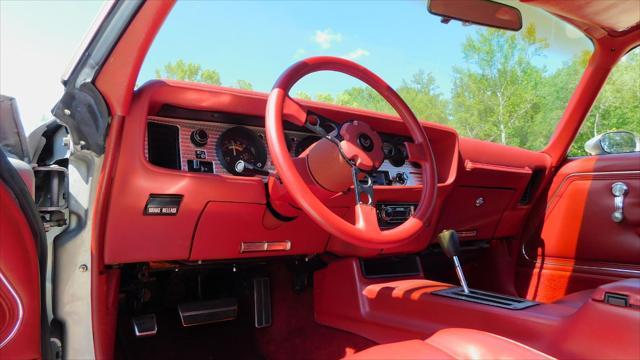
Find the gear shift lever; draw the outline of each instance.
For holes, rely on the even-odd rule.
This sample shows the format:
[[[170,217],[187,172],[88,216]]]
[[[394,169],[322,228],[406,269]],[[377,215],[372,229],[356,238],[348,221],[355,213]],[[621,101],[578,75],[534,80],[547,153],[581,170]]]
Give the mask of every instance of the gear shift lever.
[[[458,257],[460,250],[460,248],[458,236],[455,230],[443,230],[438,236],[439,243],[443,250],[446,255],[450,258],[452,258],[454,263],[456,272],[460,282],[465,294],[469,294],[469,289]]]

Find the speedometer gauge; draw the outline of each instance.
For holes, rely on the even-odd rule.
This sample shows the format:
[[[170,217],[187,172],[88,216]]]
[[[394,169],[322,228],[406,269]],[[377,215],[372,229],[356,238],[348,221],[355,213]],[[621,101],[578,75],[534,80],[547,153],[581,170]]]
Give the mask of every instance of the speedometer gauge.
[[[267,160],[266,148],[263,142],[257,137],[255,133],[248,129],[240,126],[229,129],[222,133],[219,138],[217,143],[216,150],[218,159],[221,165],[225,170],[234,175],[249,176],[253,174],[240,173],[236,171],[236,163],[241,160],[245,163],[253,166],[259,169],[263,169],[265,167]]]

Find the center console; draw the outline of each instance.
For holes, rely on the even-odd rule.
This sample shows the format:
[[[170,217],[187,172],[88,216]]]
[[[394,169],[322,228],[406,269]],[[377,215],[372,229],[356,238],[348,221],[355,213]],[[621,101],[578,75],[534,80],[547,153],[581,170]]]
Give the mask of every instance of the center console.
[[[449,284],[426,280],[422,274],[368,277],[364,275],[359,259],[350,258],[332,262],[326,269],[316,272],[314,280],[315,319],[322,324],[351,332],[381,343],[427,338],[439,330],[447,328],[470,328],[489,332],[512,339],[559,358],[637,358],[640,352],[640,307],[636,306],[640,289],[640,280],[633,280],[629,283],[609,284],[607,289],[588,290],[570,295],[554,303],[540,304],[522,309],[512,309],[437,295],[441,291],[449,291],[456,288]],[[606,293],[626,296],[628,306],[620,306],[604,300]]]

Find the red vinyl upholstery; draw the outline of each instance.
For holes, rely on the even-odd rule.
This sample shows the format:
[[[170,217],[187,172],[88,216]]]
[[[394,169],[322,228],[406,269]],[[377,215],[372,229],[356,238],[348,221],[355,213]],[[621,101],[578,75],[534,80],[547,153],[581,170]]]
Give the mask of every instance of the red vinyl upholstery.
[[[12,190],[2,182],[0,182],[0,237],[0,359],[31,359],[40,358],[40,335],[41,331],[40,320],[40,304],[39,273],[38,257],[33,234]]]
[[[425,341],[412,340],[375,346],[346,358],[349,359],[470,359],[553,359],[553,358],[529,347],[509,339],[491,333],[470,329],[450,328],[439,331]]]

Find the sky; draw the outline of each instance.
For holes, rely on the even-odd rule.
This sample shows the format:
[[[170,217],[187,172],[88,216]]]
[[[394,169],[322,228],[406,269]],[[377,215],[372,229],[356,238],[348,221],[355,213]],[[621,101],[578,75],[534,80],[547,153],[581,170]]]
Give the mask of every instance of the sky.
[[[50,1],[0,0],[0,94],[16,97],[25,129],[27,133],[36,128],[42,121],[51,119],[50,111],[62,94],[63,90],[60,79],[80,43],[102,6],[102,1]]]
[[[232,85],[238,80],[249,80],[256,90],[268,91],[281,73],[294,62],[309,56],[330,55],[349,58],[369,68],[393,86],[397,86],[420,70],[432,73],[440,90],[447,96],[451,88],[452,65],[462,65],[461,43],[478,28],[457,23],[441,24],[439,18],[428,14],[425,1],[233,1],[190,1],[177,2],[154,42],[144,63],[138,79],[138,85],[156,77],[154,71],[167,63],[180,59],[201,64],[205,68],[216,69],[220,74],[223,85]],[[102,6],[102,1],[22,1],[0,0],[0,93],[16,97],[27,133],[44,119],[50,119],[50,110],[62,93],[60,78],[81,40]],[[547,57],[542,60],[549,69],[556,68],[576,51],[591,44],[584,38],[575,42],[576,33],[548,16],[535,11],[523,11],[526,23],[532,19],[541,24],[543,35],[553,38]],[[302,90],[311,93],[335,93],[359,83],[343,75],[320,73],[305,78],[291,92]]]
[[[268,91],[281,73],[294,62],[309,56],[328,55],[345,57],[356,61],[372,70],[393,86],[397,86],[420,70],[433,73],[441,91],[447,96],[451,89],[452,65],[462,65],[461,43],[479,27],[464,26],[456,21],[444,26],[439,18],[428,13],[425,1],[269,1],[265,2],[245,1],[228,2],[212,1],[186,1],[177,3],[154,42],[141,71],[138,81],[139,85],[155,77],[155,70],[167,63],[179,59],[200,64],[204,67],[217,70],[220,74],[223,85],[231,85],[239,79],[250,81],[257,90]],[[584,36],[568,28],[557,19],[536,9],[524,7],[525,25],[532,20],[539,24],[543,36],[554,39],[543,64],[552,69],[557,68],[575,52],[575,47],[591,46]],[[303,90],[309,93],[335,93],[359,83],[343,75],[324,73],[310,75],[291,91]],[[582,37],[582,41],[571,40],[574,36]]]

